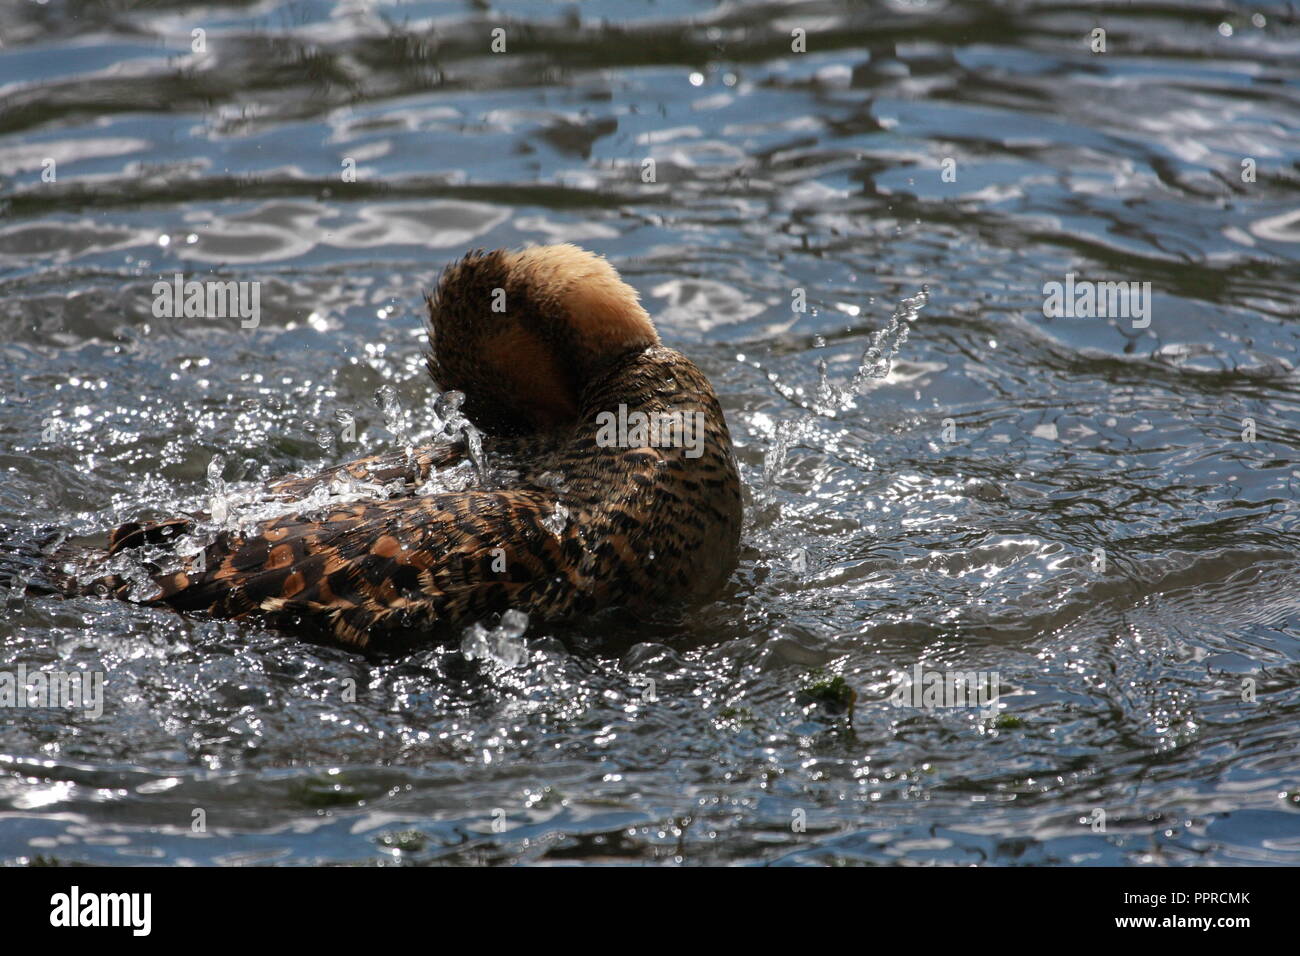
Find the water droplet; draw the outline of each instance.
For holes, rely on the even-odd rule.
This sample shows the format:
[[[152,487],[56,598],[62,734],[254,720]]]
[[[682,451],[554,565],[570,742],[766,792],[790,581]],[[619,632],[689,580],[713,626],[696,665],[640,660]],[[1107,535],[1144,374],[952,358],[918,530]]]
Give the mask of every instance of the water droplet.
[[[554,510],[551,515],[544,517],[541,521],[543,527],[556,537],[560,537],[567,526],[570,513],[569,509],[561,502],[557,501]]]
[[[376,402],[385,418],[386,427],[392,432],[397,439],[399,444],[407,444],[404,414],[396,390],[391,384],[384,384],[377,388],[375,394]]]
[[[477,622],[464,630],[461,645],[462,655],[468,660],[484,660],[508,669],[520,666],[529,660],[529,652],[522,639],[528,625],[528,616],[523,612],[511,609],[505,612],[498,626],[490,630]]]
[[[210,461],[207,467],[207,478],[210,485],[215,486],[223,484],[222,477],[226,464],[226,460],[224,456],[216,453]]]

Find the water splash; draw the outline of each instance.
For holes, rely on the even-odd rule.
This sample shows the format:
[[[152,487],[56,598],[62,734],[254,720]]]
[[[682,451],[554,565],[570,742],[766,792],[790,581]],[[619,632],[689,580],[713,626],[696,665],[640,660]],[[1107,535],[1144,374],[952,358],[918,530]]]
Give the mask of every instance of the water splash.
[[[562,535],[567,526],[570,515],[569,509],[561,502],[557,500],[553,512],[548,516],[541,519],[542,526],[553,535],[558,538]]]
[[[522,638],[528,627],[529,619],[526,613],[512,609],[504,613],[498,626],[490,630],[477,622],[464,630],[461,645],[461,651],[466,660],[483,660],[508,669],[520,666],[529,660],[529,651]]]
[[[425,413],[432,432],[428,437],[429,442],[463,443],[481,483],[487,483],[489,471],[482,445],[482,435],[462,413],[461,408],[465,400],[465,394],[455,389],[433,395],[431,408]],[[376,401],[385,418],[386,424],[406,454],[413,473],[419,474],[415,445],[411,437],[405,412],[401,405],[395,387],[385,384],[376,389]]]
[[[265,468],[259,469],[254,458],[245,458],[233,479],[226,479],[228,460],[224,454],[214,454],[206,469],[207,486],[196,509],[179,503],[174,509],[194,516],[193,526],[161,545],[126,550],[102,567],[69,569],[70,573],[84,582],[106,570],[131,583],[130,596],[133,600],[147,600],[157,592],[156,576],[181,571],[202,570],[202,556],[222,533],[244,536],[255,534],[269,522],[295,515],[309,521],[321,518],[343,506],[361,501],[391,499],[411,494],[411,481],[416,481],[415,495],[426,495],[488,486],[493,480],[508,476],[508,472],[492,473],[483,449],[481,434],[460,411],[466,396],[457,390],[433,395],[428,413],[432,434],[420,434],[418,446],[395,387],[386,383],[375,390],[376,401],[405,456],[408,476],[383,483],[340,471],[318,481],[309,493],[298,499],[267,493]],[[421,481],[420,449],[443,442],[464,444],[467,460],[439,470],[431,468]],[[327,462],[339,446],[332,429],[309,422],[306,427]],[[339,411],[336,416],[346,442],[355,436],[355,419],[351,412]],[[551,516],[558,524],[555,534],[562,533],[568,514]]]
[[[856,370],[846,385],[837,385],[829,380],[826,360],[818,358],[818,384],[812,402],[804,407],[818,415],[832,418],[855,407],[857,397],[865,393],[872,382],[886,379],[892,370],[892,363],[910,334],[911,325],[928,302],[930,290],[925,285],[917,295],[904,298],[896,305],[887,326],[873,333]],[[762,488],[760,493],[766,495],[784,471],[790,448],[812,436],[816,429],[814,416],[803,414],[793,418],[780,421],[764,454]],[[797,400],[791,390],[782,388],[782,394]],[[768,379],[780,388],[774,373],[768,373]],[[819,336],[817,342],[824,346],[824,340]]]
[[[341,429],[341,433],[345,438],[345,440],[351,441],[355,435],[355,417],[349,410],[341,409],[335,413],[335,419]]]
[[[315,422],[308,421],[305,426],[308,433],[312,435],[317,446],[320,451],[323,460],[328,460],[333,457],[336,447],[336,441],[333,431],[327,427],[318,426]]]
[[[0,576],[0,607],[11,612],[21,611],[24,606],[27,589],[34,575],[29,568],[20,567],[16,569],[0,568],[4,572],[4,576]]]
[[[386,383],[375,389],[375,397],[376,403],[384,417],[386,426],[395,437],[399,445],[406,446],[410,445],[405,417],[396,389],[390,384]]]
[[[827,380],[825,359],[818,362],[819,384],[815,401],[819,410],[830,413],[848,410],[854,406],[854,399],[866,391],[869,383],[887,378],[891,371],[894,358],[908,338],[911,326],[927,303],[929,296],[928,287],[923,286],[922,291],[913,296],[902,299],[895,308],[886,327],[872,334],[869,346],[863,353],[858,366],[847,387],[838,387]]]
[[[206,470],[209,493],[209,512],[214,523],[218,525],[225,525],[229,515],[229,500],[227,494],[227,487],[223,477],[226,461],[225,456],[216,453],[210,461]]]
[[[469,457],[482,481],[486,481],[488,473],[487,463],[483,453],[481,433],[470,423],[460,410],[465,400],[465,396],[461,391],[451,390],[439,395],[434,404],[434,422],[438,430],[437,439],[464,443]]]

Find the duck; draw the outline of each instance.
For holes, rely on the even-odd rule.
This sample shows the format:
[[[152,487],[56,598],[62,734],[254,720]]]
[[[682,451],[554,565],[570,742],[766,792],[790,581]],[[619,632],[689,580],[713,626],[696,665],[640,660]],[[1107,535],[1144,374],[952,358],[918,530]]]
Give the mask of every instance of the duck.
[[[377,455],[269,484],[266,497],[287,503],[275,518],[218,532],[192,554],[158,557],[212,516],[202,510],[161,520],[129,522],[111,531],[101,561],[120,568],[124,557],[144,567],[145,577],[103,571],[82,590],[173,611],[307,632],[349,646],[372,649],[429,638],[516,610],[542,622],[571,622],[615,607],[643,615],[707,601],[722,588],[736,566],[742,525],[742,491],[734,449],[722,407],[705,373],[685,355],[664,345],[638,294],[605,258],[571,244],[471,252],[444,268],[427,300],[427,372],[444,396],[453,396],[469,425],[458,439]],[[499,481],[450,489],[430,480],[473,459],[502,465]],[[320,494],[341,480],[384,492],[320,507]]]

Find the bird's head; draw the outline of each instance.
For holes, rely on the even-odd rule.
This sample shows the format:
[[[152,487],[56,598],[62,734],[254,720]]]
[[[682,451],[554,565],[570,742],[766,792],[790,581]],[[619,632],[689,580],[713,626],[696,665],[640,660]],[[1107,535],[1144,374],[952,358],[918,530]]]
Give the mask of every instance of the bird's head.
[[[512,251],[472,252],[446,269],[428,300],[428,370],[439,387],[465,393],[464,413],[488,434],[518,434],[556,429],[577,421],[584,387],[620,358],[659,344],[658,335],[637,294],[604,258],[567,243]]]

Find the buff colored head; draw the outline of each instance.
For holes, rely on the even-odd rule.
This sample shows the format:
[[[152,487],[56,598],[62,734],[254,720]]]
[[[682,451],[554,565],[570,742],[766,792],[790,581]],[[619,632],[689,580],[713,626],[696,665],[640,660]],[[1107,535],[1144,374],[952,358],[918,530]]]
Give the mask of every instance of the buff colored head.
[[[466,393],[465,413],[488,433],[509,434],[556,429],[576,420],[584,387],[617,359],[658,344],[658,336],[636,293],[605,259],[568,243],[514,251],[473,252],[447,268],[429,298],[429,372],[441,387]]]

